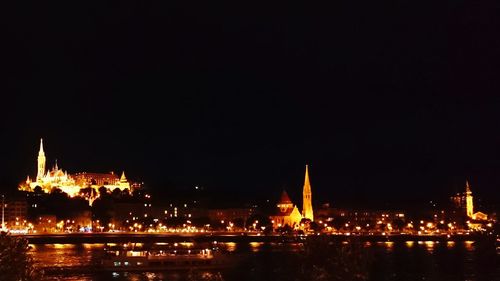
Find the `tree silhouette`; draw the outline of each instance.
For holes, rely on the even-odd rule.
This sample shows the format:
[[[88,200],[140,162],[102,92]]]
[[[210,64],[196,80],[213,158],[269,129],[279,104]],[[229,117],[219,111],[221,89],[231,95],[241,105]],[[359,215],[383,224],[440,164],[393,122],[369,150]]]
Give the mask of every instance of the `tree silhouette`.
[[[36,270],[35,269],[33,260],[28,251],[29,251],[28,241],[21,237],[14,237],[9,235],[5,232],[0,233],[0,279],[4,281],[33,281],[41,279],[41,272]]]
[[[41,187],[37,185],[34,189],[35,190],[33,190],[35,194],[43,194],[43,191]]]

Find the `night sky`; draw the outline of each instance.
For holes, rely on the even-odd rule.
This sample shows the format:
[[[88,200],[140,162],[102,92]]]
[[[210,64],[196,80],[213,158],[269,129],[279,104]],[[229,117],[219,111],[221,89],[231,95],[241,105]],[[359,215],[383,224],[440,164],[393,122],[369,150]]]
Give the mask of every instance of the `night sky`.
[[[498,1],[471,3],[464,1],[402,1],[337,2],[329,7],[287,3],[268,3],[264,6],[222,5],[213,3],[176,5],[170,1],[144,2],[117,1],[117,3],[26,3],[6,9],[3,18],[7,32],[2,35],[4,78],[0,111],[0,190],[11,190],[28,175],[35,176],[39,138],[43,137],[49,167],[57,159],[60,167],[71,173],[83,171],[94,172],[125,171],[130,179],[141,181],[159,194],[201,186],[228,198],[277,200],[282,189],[286,188],[293,200],[299,204],[305,164],[309,164],[314,203],[331,202],[335,206],[393,208],[444,199],[463,188],[466,179],[470,180],[475,196],[487,204],[497,204],[500,181],[500,49]]]

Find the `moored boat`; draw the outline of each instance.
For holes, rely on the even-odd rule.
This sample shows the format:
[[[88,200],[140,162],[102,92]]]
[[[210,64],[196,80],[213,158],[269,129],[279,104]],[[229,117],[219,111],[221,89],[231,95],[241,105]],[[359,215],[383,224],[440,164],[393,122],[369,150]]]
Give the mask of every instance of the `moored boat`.
[[[194,268],[199,269],[214,269],[226,267],[228,260],[214,248],[208,247],[179,247],[176,242],[175,245],[165,245],[150,247],[138,246],[129,244],[118,246],[108,246],[104,249],[105,253],[101,260],[101,265],[103,269],[118,271],[146,271],[167,270],[181,270]]]

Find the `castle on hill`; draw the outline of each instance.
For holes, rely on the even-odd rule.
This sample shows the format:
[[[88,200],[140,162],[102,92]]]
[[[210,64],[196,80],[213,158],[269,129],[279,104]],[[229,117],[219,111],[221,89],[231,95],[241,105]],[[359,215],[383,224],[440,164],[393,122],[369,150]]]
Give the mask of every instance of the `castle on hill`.
[[[58,167],[57,160],[52,169],[46,169],[46,158],[43,146],[43,140],[40,138],[40,147],[37,160],[37,174],[33,181],[29,176],[28,176],[25,182],[21,183],[19,187],[20,190],[31,192],[38,186],[45,192],[48,193],[54,188],[58,188],[72,197],[81,195],[80,193],[81,189],[88,188],[99,189],[97,188],[104,187],[111,191],[117,188],[121,191],[130,190],[130,185],[123,171],[120,177],[112,172],[110,173],[88,173],[84,172],[71,175],[66,171]]]

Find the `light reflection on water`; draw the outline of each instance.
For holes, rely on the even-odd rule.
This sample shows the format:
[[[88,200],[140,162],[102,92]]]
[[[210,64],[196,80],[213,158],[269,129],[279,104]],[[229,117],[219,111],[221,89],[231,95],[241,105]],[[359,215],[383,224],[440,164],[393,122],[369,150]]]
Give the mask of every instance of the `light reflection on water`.
[[[387,252],[391,252],[393,251],[394,243],[395,242],[389,241],[385,242],[384,241],[384,245]]]
[[[234,252],[236,249],[236,243],[232,242],[226,242],[225,244],[224,242],[225,247],[225,251],[226,250],[229,252]]]
[[[42,280],[47,281],[57,281],[61,280],[70,281],[92,281],[95,279],[90,275],[81,275],[76,274],[76,275],[60,277],[62,276],[47,276]]]
[[[87,243],[83,243],[85,244],[82,244],[84,248],[89,249],[100,249],[104,248],[104,245],[106,244],[98,243],[93,244]]]
[[[425,241],[425,246],[426,250],[430,252],[431,253],[433,253],[434,249],[435,243],[434,241]]]
[[[46,244],[44,245],[31,245],[31,251],[34,253],[33,257],[36,262],[42,264],[49,265],[52,267],[56,267],[77,266],[94,264],[92,261],[93,254],[99,252],[103,248],[103,244],[95,244],[92,246],[88,246],[92,244]]]
[[[54,247],[56,249],[68,249],[76,247],[76,245],[72,244],[48,244],[45,246],[50,247]]]
[[[260,251],[260,249],[264,243],[262,242],[250,242],[249,244],[252,252],[256,252]]]
[[[469,241],[460,242],[448,241],[440,243],[436,241],[416,241],[394,242],[388,241],[384,242],[363,242],[363,248],[375,252],[377,266],[384,268],[384,272],[397,272],[401,266],[410,266],[411,270],[421,273],[421,278],[425,277],[429,280],[440,280],[434,272],[458,268],[462,271],[460,277],[465,275],[466,279],[442,279],[446,280],[496,280],[489,278],[478,278],[477,276],[484,268],[478,264],[483,260],[480,256],[483,249],[477,246],[477,242]],[[37,263],[50,267],[76,267],[98,265],[104,244],[48,244],[46,245],[30,245],[33,256]],[[77,280],[87,281],[94,280],[98,281],[105,280],[128,281],[173,280],[182,280],[186,278],[181,275],[172,273],[154,273],[148,272],[132,273],[120,272],[113,276],[109,273],[89,273],[85,274],[75,273],[66,273],[62,275],[45,276],[47,281],[66,280],[70,281]],[[258,242],[242,243],[226,242],[220,244],[222,248],[230,252],[242,253],[249,256],[265,253],[294,252],[301,251],[303,247],[302,243],[270,243]],[[499,261],[500,255],[493,249],[496,255],[491,262]],[[396,278],[393,280],[406,280]],[[451,274],[457,274],[451,270]],[[500,272],[494,276],[500,276]]]
[[[464,242],[465,244],[465,248],[469,251],[473,251],[474,249],[474,241],[466,241]]]

